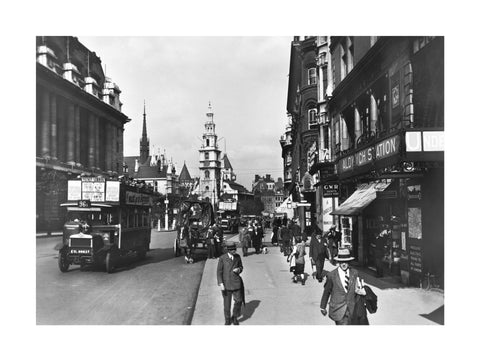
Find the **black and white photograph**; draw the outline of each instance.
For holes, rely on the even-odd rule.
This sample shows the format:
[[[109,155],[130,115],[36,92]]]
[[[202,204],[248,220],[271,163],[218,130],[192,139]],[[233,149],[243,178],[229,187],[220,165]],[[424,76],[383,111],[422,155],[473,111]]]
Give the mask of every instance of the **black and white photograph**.
[[[6,359],[111,358],[126,360],[150,357],[217,359],[255,357],[282,359],[308,357],[311,348],[318,349],[312,357],[340,357],[350,343],[352,356],[361,360],[382,357],[397,360],[454,357],[471,358],[472,336],[459,337],[478,317],[467,307],[465,294],[475,302],[478,291],[470,278],[477,273],[476,199],[474,165],[476,125],[466,126],[465,109],[476,102],[465,83],[476,83],[475,75],[460,74],[470,66],[462,58],[474,27],[470,12],[440,3],[439,9],[412,1],[382,6],[375,0],[359,3],[282,2],[270,6],[249,0],[235,5],[213,0],[164,4],[118,2],[117,6],[87,1],[76,6],[55,1],[49,7],[29,4],[28,26],[8,38],[3,61],[10,60],[4,84],[16,84],[5,96],[10,123],[4,132],[3,163],[14,166],[5,173],[10,188],[4,190],[4,226],[10,228],[3,241],[7,257],[5,267],[5,329],[9,335]],[[465,29],[443,20],[456,17]]]
[[[36,109],[37,325],[295,325],[364,324],[381,325],[444,325],[444,38],[440,36],[328,36],[256,37],[88,37],[36,36]]]

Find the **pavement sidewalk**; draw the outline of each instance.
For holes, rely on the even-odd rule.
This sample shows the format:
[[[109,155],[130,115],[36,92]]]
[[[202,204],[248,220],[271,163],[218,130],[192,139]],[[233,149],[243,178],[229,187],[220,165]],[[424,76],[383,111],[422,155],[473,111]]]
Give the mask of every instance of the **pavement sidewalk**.
[[[319,307],[325,281],[320,283],[311,277],[312,271],[309,259],[306,263],[305,270],[307,277],[305,286],[293,283],[288,263],[278,247],[270,246],[267,254],[251,254],[242,258],[244,269],[242,275],[246,291],[246,303],[239,321],[241,325],[334,325],[333,321],[321,315]],[[444,296],[442,292],[406,287],[387,278],[378,279],[362,269],[357,268],[361,276],[378,297],[378,309],[376,313],[367,315],[371,325],[434,325],[443,324],[443,314]],[[224,325],[223,304],[220,290],[217,284],[216,275],[217,260],[207,259],[205,266],[191,325]],[[324,272],[336,268],[326,260]],[[230,239],[238,243],[238,235]],[[269,239],[268,233],[264,239]]]

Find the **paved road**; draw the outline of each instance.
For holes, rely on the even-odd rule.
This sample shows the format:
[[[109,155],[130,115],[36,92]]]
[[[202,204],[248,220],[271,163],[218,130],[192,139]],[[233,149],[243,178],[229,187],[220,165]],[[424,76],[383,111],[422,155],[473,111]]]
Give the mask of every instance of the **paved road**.
[[[138,262],[134,255],[122,259],[118,269],[113,274],[107,274],[103,268],[88,267],[82,272],[78,266],[71,266],[67,273],[60,273],[57,264],[57,252],[53,249],[56,243],[60,242],[61,237],[37,237],[36,262],[36,296],[37,324],[62,325],[127,325],[132,324],[141,325],[152,324],[156,325],[169,324],[177,325],[190,324],[205,263],[206,251],[201,249],[197,251],[198,262],[186,265],[182,257],[174,258],[173,253],[173,240],[175,236],[173,232],[162,232],[152,231],[151,250],[144,261]]]

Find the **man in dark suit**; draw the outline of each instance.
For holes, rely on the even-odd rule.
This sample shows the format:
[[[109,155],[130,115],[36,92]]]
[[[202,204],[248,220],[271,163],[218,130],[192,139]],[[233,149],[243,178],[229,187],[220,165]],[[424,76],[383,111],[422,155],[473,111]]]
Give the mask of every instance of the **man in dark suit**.
[[[328,245],[330,256],[330,261],[334,263],[334,258],[337,254],[339,246],[340,248],[341,238],[341,232],[338,232],[336,229],[337,226],[334,224],[329,228],[331,229],[327,232],[326,237],[328,241]]]
[[[327,256],[327,243],[325,239],[322,234],[322,230],[315,225],[314,230],[312,234],[309,249],[309,255],[312,266],[315,265],[316,271],[316,278],[318,282],[322,282],[323,278],[322,274],[323,272],[325,259]]]
[[[222,292],[224,304],[225,325],[229,325],[231,324],[238,325],[238,318],[241,312],[241,306],[244,301],[243,281],[239,275],[243,271],[243,267],[240,255],[236,254],[236,244],[233,242],[227,242],[226,247],[227,253],[223,254],[219,259],[217,269],[217,280]],[[234,301],[233,312],[231,315],[231,307],[232,295]]]
[[[329,300],[329,317],[338,325],[347,325],[351,324],[351,317],[353,313],[355,305],[355,294],[366,295],[365,291],[358,277],[358,272],[350,267],[349,262],[354,259],[350,254],[349,248],[340,248],[337,255],[334,259],[338,262],[339,266],[327,274],[327,279],[324,287],[324,291],[321,300],[320,307],[322,315],[327,316],[326,306]]]

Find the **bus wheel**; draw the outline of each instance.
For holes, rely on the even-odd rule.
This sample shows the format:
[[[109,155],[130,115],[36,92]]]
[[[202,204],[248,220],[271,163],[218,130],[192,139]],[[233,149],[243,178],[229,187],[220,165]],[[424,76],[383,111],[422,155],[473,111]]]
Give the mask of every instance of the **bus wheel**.
[[[112,273],[114,268],[114,255],[112,251],[108,251],[105,259],[106,271],[108,273]]]
[[[61,272],[67,272],[69,268],[69,263],[66,252],[64,250],[60,250],[59,252],[58,259],[58,265]]]

